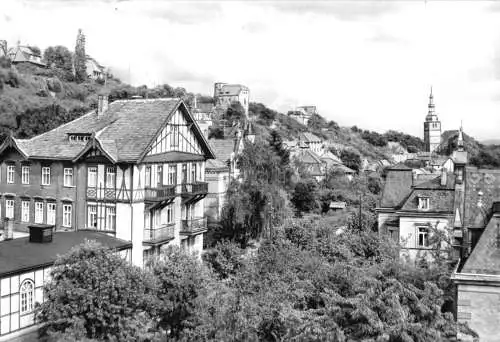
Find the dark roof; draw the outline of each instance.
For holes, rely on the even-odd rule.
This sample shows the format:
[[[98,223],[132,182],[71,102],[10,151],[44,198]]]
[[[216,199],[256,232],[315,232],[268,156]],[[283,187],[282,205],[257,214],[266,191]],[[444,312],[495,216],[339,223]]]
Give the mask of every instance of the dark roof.
[[[164,124],[176,110],[181,108],[188,122],[193,124],[191,129],[198,139],[207,158],[213,158],[213,154],[203,134],[183,103],[181,99],[141,99],[139,100],[120,100],[110,103],[106,112],[99,119],[95,110],[57,128],[28,140],[15,139],[17,146],[31,158],[58,159],[73,159],[83,150],[85,145],[69,142],[67,135],[73,133],[94,133],[102,148],[118,162],[138,162],[153,139]]]
[[[461,273],[487,274],[496,275],[500,275],[500,249],[497,245],[498,237],[499,234],[500,216],[494,214],[487,225],[478,242],[462,268]]]
[[[390,168],[387,174],[386,181],[383,191],[381,202],[381,207],[388,208],[395,208],[399,207],[402,202],[409,196],[412,190],[412,185],[413,179],[412,170],[409,168],[394,169]]]
[[[58,232],[54,233],[52,242],[46,243],[29,243],[29,237],[21,238],[0,242],[0,276],[19,273],[24,271],[49,265],[55,262],[58,256],[67,253],[72,248],[83,243],[88,240],[92,240],[110,248],[120,250],[131,248],[131,243],[102,233],[90,231],[76,231],[72,232]]]
[[[418,211],[418,197],[425,197],[430,198],[429,205],[429,209],[425,212],[441,213],[445,213],[449,214],[453,212],[454,202],[454,191],[449,191],[451,190],[445,188],[441,189],[436,188],[434,189],[414,189],[408,198],[405,202],[401,207],[402,210],[409,211]]]
[[[463,222],[465,227],[480,228],[484,228],[487,223],[487,219],[491,216],[491,210],[493,202],[500,200],[500,170],[493,170],[479,169],[472,167],[467,167],[465,174],[465,200]]]
[[[455,186],[455,177],[454,173],[447,173],[446,183],[445,185],[441,185],[441,177],[443,176],[436,176],[432,179],[421,183],[416,184],[414,187],[417,189],[443,189],[454,190]]]

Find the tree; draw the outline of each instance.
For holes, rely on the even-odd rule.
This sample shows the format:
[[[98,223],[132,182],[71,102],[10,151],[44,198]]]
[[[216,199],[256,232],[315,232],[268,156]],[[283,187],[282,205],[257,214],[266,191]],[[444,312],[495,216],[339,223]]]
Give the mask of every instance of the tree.
[[[79,83],[83,82],[87,80],[86,62],[85,43],[85,36],[80,28],[76,39],[75,54],[75,59],[74,63],[75,73],[75,80]]]
[[[345,149],[341,152],[340,158],[345,166],[346,166],[358,172],[361,166],[361,159],[360,155],[356,152],[351,150]]]
[[[155,292],[152,279],[149,275],[136,267],[130,266],[124,259],[93,242],[88,242],[78,247],[74,248],[68,253],[58,258],[51,273],[51,281],[45,285],[46,300],[41,306],[38,318],[43,325],[41,335],[61,334],[66,337],[78,340],[85,338],[102,340],[104,339],[132,341],[150,339],[151,333],[147,331],[153,326],[154,309],[153,302]]]
[[[211,275],[208,271],[195,256],[189,255],[180,251],[178,247],[166,249],[159,258],[152,260],[149,266],[158,283],[157,302],[157,309],[159,316],[159,326],[168,332],[169,337],[177,338],[184,328],[186,323],[192,314],[198,297],[206,295],[206,290],[211,279]]]
[[[72,54],[66,47],[62,46],[52,46],[47,48],[44,52],[44,58],[45,62],[49,67],[54,68],[61,70],[62,74],[62,79],[66,81],[74,81],[73,70],[73,58]]]
[[[317,186],[316,182],[312,179],[306,179],[308,180],[298,182],[295,187],[291,200],[299,214],[305,212],[309,212],[314,209],[318,207],[317,198]]]

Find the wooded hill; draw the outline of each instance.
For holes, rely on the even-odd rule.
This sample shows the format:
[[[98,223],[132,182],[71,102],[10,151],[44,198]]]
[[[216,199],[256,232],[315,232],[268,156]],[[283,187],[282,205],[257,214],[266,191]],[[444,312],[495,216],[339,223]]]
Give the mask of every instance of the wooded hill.
[[[12,66],[6,58],[0,58],[0,133],[11,134],[19,138],[29,138],[47,131],[76,118],[96,108],[98,94],[105,93],[110,96],[110,101],[140,96],[145,98],[174,97],[181,97],[190,106],[195,95],[180,87],[175,88],[167,84],[160,85],[154,88],[143,86],[135,87],[122,82],[111,75],[107,75],[106,80],[89,80],[79,83],[75,81],[68,66],[62,63],[47,63],[52,67],[44,68],[28,64]],[[387,141],[396,141],[411,151],[418,151],[424,146],[420,139],[403,133],[391,131],[383,134],[360,129],[356,126],[349,128],[340,126],[334,121],[328,121],[320,115],[314,115],[307,126],[302,125],[285,114],[277,112],[260,103],[250,103],[250,111],[256,118],[256,133],[267,137],[271,130],[275,129],[286,139],[297,138],[299,133],[308,131],[328,141],[328,145],[333,146],[338,149],[349,149],[370,160],[390,159],[390,150],[387,146]],[[196,94],[198,103],[214,101],[212,97]],[[45,55],[47,59],[47,51],[52,53],[60,47],[46,48]]]

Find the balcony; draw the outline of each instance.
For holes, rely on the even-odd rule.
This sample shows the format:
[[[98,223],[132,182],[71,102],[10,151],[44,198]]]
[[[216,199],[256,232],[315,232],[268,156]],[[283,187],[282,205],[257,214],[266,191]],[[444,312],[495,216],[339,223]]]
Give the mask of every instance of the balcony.
[[[185,235],[194,235],[202,233],[206,231],[207,229],[207,220],[204,216],[203,218],[195,218],[187,220],[182,220],[182,224],[180,232],[180,234]]]
[[[112,201],[116,200],[116,189],[112,188],[98,187],[88,187],[86,193],[87,199],[94,200],[108,200]]]
[[[196,182],[194,183],[187,183],[181,184],[181,195],[185,201],[186,203],[191,202],[195,202],[203,198],[207,195],[208,191],[208,183],[206,182]]]
[[[157,228],[145,229],[143,239],[143,244],[149,245],[153,245],[159,243],[168,241],[174,239],[175,235],[175,224],[173,223],[171,224],[165,225]]]
[[[154,188],[149,187],[145,188],[145,193],[144,197],[145,201],[155,202],[159,202],[169,200],[174,198],[176,194],[175,187],[175,185],[167,185],[169,186],[165,186]]]

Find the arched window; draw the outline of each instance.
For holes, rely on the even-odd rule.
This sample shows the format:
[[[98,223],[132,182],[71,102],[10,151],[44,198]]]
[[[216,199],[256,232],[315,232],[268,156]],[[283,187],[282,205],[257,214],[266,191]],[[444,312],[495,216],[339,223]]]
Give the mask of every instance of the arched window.
[[[25,280],[21,285],[20,290],[20,312],[21,314],[25,314],[29,313],[33,311],[34,297],[34,285],[33,281],[29,280]]]

